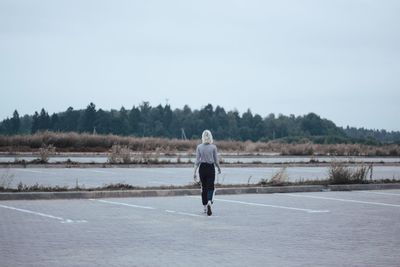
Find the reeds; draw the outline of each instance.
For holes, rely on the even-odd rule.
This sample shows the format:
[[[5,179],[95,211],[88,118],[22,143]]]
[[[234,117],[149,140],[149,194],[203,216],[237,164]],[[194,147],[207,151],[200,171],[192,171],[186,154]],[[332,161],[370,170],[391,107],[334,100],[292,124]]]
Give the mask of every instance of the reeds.
[[[270,185],[274,185],[278,186],[281,185],[285,185],[288,181],[288,176],[286,172],[286,167],[283,167],[274,174],[272,175],[271,179],[266,182],[270,184]]]
[[[329,169],[328,173],[329,184],[358,184],[367,183],[367,175],[369,171],[372,171],[371,167],[367,166],[363,164],[357,167],[353,167],[347,166],[341,162],[332,162]]]
[[[11,185],[14,178],[14,174],[10,174],[9,171],[9,169],[7,169],[0,177],[0,191],[3,190],[10,188],[10,184]]]
[[[185,152],[192,154],[200,140],[186,140],[159,138],[109,135],[67,133],[43,132],[30,135],[22,135],[6,136],[0,135],[0,151],[5,152],[39,152],[40,148],[53,146],[56,152],[110,152],[113,146],[117,145],[128,148],[133,152],[144,152],[167,153]],[[220,152],[256,155],[260,153],[275,153],[283,155],[296,155],[305,156],[318,155],[341,156],[400,156],[400,145],[393,144],[389,145],[376,146],[356,144],[317,144],[311,143],[291,144],[273,141],[265,142],[254,142],[248,141],[244,142],[228,140],[214,141]]]
[[[49,144],[51,145],[44,146],[39,149],[39,159],[40,163],[48,163],[48,161],[51,155],[55,153],[55,149],[53,145]]]

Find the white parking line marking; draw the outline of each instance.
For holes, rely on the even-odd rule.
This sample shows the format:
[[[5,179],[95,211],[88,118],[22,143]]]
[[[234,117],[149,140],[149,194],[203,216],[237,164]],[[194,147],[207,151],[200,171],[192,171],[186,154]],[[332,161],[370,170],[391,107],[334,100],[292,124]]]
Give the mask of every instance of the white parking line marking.
[[[176,211],[170,210],[165,210],[165,212],[170,213],[176,213]]]
[[[400,196],[400,193],[391,193],[381,192],[365,191],[359,191],[357,192],[366,193],[372,194],[385,195],[396,196]]]
[[[326,213],[330,211],[328,210],[316,210],[299,208],[283,206],[266,204],[259,203],[247,202],[242,201],[230,200],[217,198],[214,200],[218,201],[234,203],[247,205],[256,206],[268,207],[275,208],[286,209],[291,210],[302,211],[310,213]]]
[[[84,220],[71,220],[67,219],[67,220],[60,222],[63,223],[85,223],[88,221]]]
[[[61,221],[61,223],[77,223],[88,222],[85,220],[76,220],[64,219],[64,218],[51,215],[43,213],[27,210],[4,205],[0,205],[0,207],[8,209],[22,212],[36,215],[49,218],[54,219]]]
[[[165,212],[170,213],[178,214],[183,215],[195,217],[203,217],[203,216],[196,214],[189,213],[176,211],[172,210],[165,210]]]
[[[328,210],[319,210],[307,209],[299,208],[284,206],[274,205],[258,203],[249,202],[233,200],[224,199],[218,198],[213,199],[216,201],[218,201],[232,203],[248,205],[253,206],[257,206],[266,207],[283,209],[292,210],[301,211],[309,213],[324,213],[331,212]],[[191,196],[187,196],[190,197],[194,198],[198,198],[200,197]]]
[[[91,199],[89,200],[96,201],[111,204],[125,206],[144,209],[156,210],[157,209],[153,207],[143,206],[131,204],[120,202],[111,201],[95,199]],[[168,213],[182,215],[194,217],[204,217],[196,214],[195,214],[183,212],[171,210],[163,210]]]
[[[346,199],[336,198],[324,197],[309,195],[305,195],[289,194],[285,194],[285,196],[302,197],[307,198],[320,199],[337,201],[364,204],[376,205],[383,206],[396,207],[400,207],[400,205],[384,203],[379,202],[375,202],[363,201]]]
[[[147,206],[143,206],[130,204],[126,203],[111,201],[95,199],[90,199],[90,200],[99,202],[111,204],[125,206],[137,208],[146,209],[150,209],[154,210],[155,208]]]
[[[203,216],[195,214],[188,213],[184,212],[177,212],[177,214],[189,216],[196,217],[203,217]]]

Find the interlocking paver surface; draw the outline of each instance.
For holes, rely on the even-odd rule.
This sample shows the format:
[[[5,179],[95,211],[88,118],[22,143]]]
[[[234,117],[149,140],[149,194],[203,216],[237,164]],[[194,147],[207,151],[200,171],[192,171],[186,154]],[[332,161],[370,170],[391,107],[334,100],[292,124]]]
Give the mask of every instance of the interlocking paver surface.
[[[207,217],[203,212],[199,197],[129,198],[88,200],[5,201],[0,202],[0,266],[227,266],[400,266],[400,190],[362,192],[335,192],[249,195],[230,195],[216,196],[213,216]]]

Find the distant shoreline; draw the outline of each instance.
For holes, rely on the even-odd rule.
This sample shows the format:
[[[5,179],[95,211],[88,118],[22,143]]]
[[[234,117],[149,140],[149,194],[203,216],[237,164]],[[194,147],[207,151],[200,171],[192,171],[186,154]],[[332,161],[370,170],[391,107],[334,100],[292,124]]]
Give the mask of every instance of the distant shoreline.
[[[187,140],[147,137],[143,137],[69,133],[43,132],[31,135],[18,135],[8,136],[0,135],[0,155],[13,156],[30,154],[37,155],[41,162],[47,162],[49,157],[60,155],[77,156],[106,156],[110,158],[112,163],[125,162],[123,163],[138,162],[159,161],[159,157],[176,157],[179,163],[182,158],[193,157],[196,147],[201,140]],[[400,157],[400,144],[375,145],[353,144],[318,144],[307,141],[300,143],[284,143],[276,140],[265,142],[222,140],[215,140],[219,153],[222,157],[276,157],[293,156],[316,157],[326,156],[331,157]]]
[[[54,163],[16,163],[0,162],[0,168],[189,168],[193,167],[193,163],[156,163],[158,164],[151,163],[147,164],[139,163],[132,163],[128,164],[122,163],[117,164],[103,163],[68,163],[64,162]],[[327,167],[332,166],[330,162],[313,163],[303,162],[299,162],[295,163],[225,163],[220,165],[224,168],[243,168],[247,167],[256,168],[262,168],[269,167],[274,168],[297,167]],[[370,162],[366,163],[358,162],[354,162],[344,163],[344,165],[349,166],[367,165],[380,166],[400,166],[400,158],[398,162],[391,162],[387,163],[377,162]]]

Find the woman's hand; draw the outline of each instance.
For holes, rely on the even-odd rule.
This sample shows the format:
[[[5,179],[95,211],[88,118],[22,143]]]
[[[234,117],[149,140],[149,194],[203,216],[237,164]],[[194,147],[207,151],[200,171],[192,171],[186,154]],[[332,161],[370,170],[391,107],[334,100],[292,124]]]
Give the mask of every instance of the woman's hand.
[[[221,170],[222,169],[218,168],[218,174],[221,174]]]

